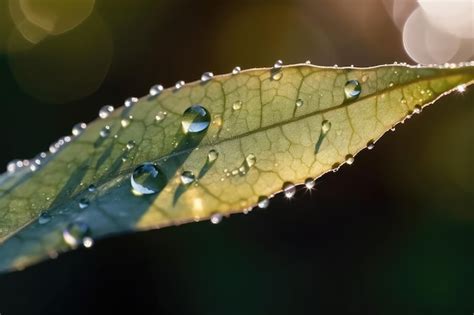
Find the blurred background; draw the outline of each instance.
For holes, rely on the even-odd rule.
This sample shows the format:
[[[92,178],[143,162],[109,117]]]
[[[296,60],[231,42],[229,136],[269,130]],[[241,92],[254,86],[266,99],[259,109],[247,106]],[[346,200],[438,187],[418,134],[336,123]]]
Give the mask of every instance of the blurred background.
[[[90,314],[105,306],[110,314],[130,309],[131,314],[318,314],[473,314],[474,303],[474,89],[470,88],[464,93],[456,93],[440,101],[381,139],[373,150],[359,154],[354,164],[323,177],[311,193],[302,190],[290,201],[276,196],[268,209],[232,216],[216,226],[205,222],[101,240],[91,249],[76,251],[20,272],[0,276],[0,315],[27,314]],[[126,97],[145,95],[152,84],[159,83],[169,86],[180,80],[193,81],[203,72],[227,73],[237,64],[243,68],[271,66],[278,58],[289,64],[309,60],[318,65],[346,65],[367,66],[395,62],[421,63],[425,64],[467,61],[474,58],[474,2],[470,0],[365,0],[356,2],[347,0],[237,0],[233,1],[163,0],[1,0],[0,5],[0,93],[2,110],[0,166],[15,158],[29,158],[42,151],[79,121],[92,121],[103,104],[120,105]]]

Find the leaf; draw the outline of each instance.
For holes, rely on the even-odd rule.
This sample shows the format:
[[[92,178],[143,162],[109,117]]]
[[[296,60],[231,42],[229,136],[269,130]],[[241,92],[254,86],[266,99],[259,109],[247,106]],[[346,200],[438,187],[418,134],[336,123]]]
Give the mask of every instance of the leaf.
[[[3,243],[0,247],[0,270],[19,269],[80,245],[91,246],[93,239],[126,231],[157,228],[210,218],[218,222],[221,215],[251,210],[258,203],[263,206],[269,197],[283,189],[288,197],[294,193],[293,183],[300,184],[309,178],[316,178],[344,163],[351,164],[355,155],[361,150],[372,145],[385,132],[445,94],[474,83],[474,65],[470,63],[449,68],[390,65],[367,68],[329,68],[303,64],[267,69],[255,69],[215,77],[203,76],[203,81],[165,90],[153,89],[160,95],[142,97],[136,104],[116,110],[106,118],[94,121],[79,135],[64,139],[51,149],[57,152],[40,161],[41,165],[29,164],[38,168],[33,173],[27,166],[0,176],[0,236]],[[146,162],[156,162],[162,182],[149,180],[146,184],[157,190],[164,186],[158,193],[139,196],[132,193],[130,179],[134,169]],[[199,133],[184,133],[182,125],[183,112],[194,104],[200,104],[211,114],[210,128]],[[192,182],[184,185],[180,176],[185,172],[183,179]]]

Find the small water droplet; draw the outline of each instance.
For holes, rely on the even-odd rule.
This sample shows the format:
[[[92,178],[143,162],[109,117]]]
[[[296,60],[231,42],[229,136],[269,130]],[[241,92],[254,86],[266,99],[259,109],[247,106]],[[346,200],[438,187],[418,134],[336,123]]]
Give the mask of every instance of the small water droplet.
[[[127,98],[124,102],[124,106],[127,108],[130,108],[131,107],[138,102],[138,98],[134,97],[129,97],[131,98]]]
[[[309,190],[313,189],[315,185],[315,180],[312,178],[307,178],[304,183],[306,188]]]
[[[283,64],[282,60],[278,60],[274,63],[273,68],[273,69],[277,70],[282,68]]]
[[[99,112],[99,116],[101,119],[105,119],[105,118],[109,117],[110,114],[114,111],[114,107],[111,105],[106,105],[102,107]]]
[[[241,72],[241,68],[238,66],[237,66],[233,68],[232,73],[234,75],[239,74]]]
[[[157,84],[155,85],[154,85],[150,88],[149,93],[152,96],[157,96],[161,94],[163,90],[164,89],[162,85],[158,84]]]
[[[375,143],[374,140],[370,140],[367,144],[367,149],[371,150],[375,147]]]
[[[216,159],[217,161],[218,156],[218,152],[215,150],[213,149],[208,152],[208,162],[211,163],[215,161]]]
[[[300,107],[304,105],[304,101],[301,99],[297,99],[295,103],[296,107]]]
[[[188,170],[181,172],[180,180],[183,185],[188,185],[194,182],[195,180],[195,176],[193,172],[191,171],[186,171]]]
[[[75,136],[79,136],[87,127],[88,126],[84,123],[82,122],[73,126],[72,131],[72,135]]]
[[[289,199],[294,197],[294,196],[296,192],[296,188],[294,184],[290,182],[287,182],[283,184],[283,189],[282,187],[285,197]]]
[[[393,87],[394,86],[394,82],[389,82],[389,87]]]
[[[161,111],[157,113],[155,117],[155,119],[158,123],[159,122],[165,119],[167,115],[167,112],[163,112]]]
[[[110,131],[111,127],[108,125],[107,125],[103,127],[100,132],[100,137],[105,138],[109,136],[110,135]]]
[[[91,248],[94,244],[94,240],[90,237],[86,237],[88,236],[84,237],[82,243],[85,248]]]
[[[462,85],[458,85],[456,88],[457,92],[462,93],[464,93],[466,90],[466,84],[460,84]]]
[[[184,134],[191,133],[197,133],[205,131],[209,127],[210,123],[210,114],[205,108],[200,105],[195,104],[189,107],[183,114],[182,121],[181,121]]]
[[[128,150],[132,150],[135,146],[136,144],[134,140],[130,140],[126,145],[126,149]]]
[[[88,186],[88,191],[91,192],[95,192],[96,190],[96,186],[92,184]]]
[[[182,80],[181,80],[175,83],[175,90],[178,90],[182,88],[185,84],[186,83]]]
[[[349,154],[347,156],[346,154],[345,160],[346,164],[351,165],[353,164],[355,160],[353,156],[354,155]]]
[[[121,125],[124,129],[125,128],[129,126],[131,121],[129,120],[131,119],[124,118],[122,119],[121,120]]]
[[[413,111],[413,113],[417,114],[421,113],[422,109],[423,108],[419,105],[415,105]]]
[[[255,165],[256,161],[256,156],[253,154],[251,153],[247,155],[245,159],[245,162],[248,168],[250,168]]]
[[[167,184],[167,177],[160,168],[156,165],[152,163],[147,162],[140,165],[134,170],[131,179],[131,185],[134,191],[139,194],[152,194],[160,192]]]
[[[41,225],[45,224],[51,221],[52,217],[51,215],[45,212],[42,212],[38,218],[38,223]]]
[[[88,199],[84,198],[83,198],[79,200],[79,207],[80,209],[84,209],[88,207],[90,203],[90,201]]]
[[[332,125],[330,121],[326,120],[323,120],[322,125],[322,134],[325,135],[330,131]]]
[[[84,238],[89,237],[90,237],[90,230],[89,226],[85,223],[81,222],[75,222],[68,224],[64,230],[63,231],[63,238],[66,243],[67,244],[73,248],[83,244]]]
[[[345,96],[347,100],[351,100],[355,99],[360,95],[361,91],[361,87],[358,81],[356,80],[350,80],[346,82],[344,89]]]
[[[311,61],[310,60],[306,60],[305,63],[306,64],[311,64]]]
[[[402,103],[400,104],[406,105],[407,104],[407,100],[404,98],[402,98],[400,102]]]
[[[239,100],[238,100],[234,102],[232,106],[232,109],[235,111],[240,110],[242,106],[243,102]]]
[[[218,213],[214,213],[213,215],[212,213],[210,220],[212,224],[217,224],[221,222],[223,217],[222,214]]]
[[[213,78],[214,74],[211,72],[206,72],[201,75],[201,81],[203,82],[207,82],[211,80]]]
[[[368,79],[368,75],[364,74],[361,79],[362,82],[366,82]]]
[[[268,207],[270,202],[269,198],[268,198],[265,196],[260,196],[258,199],[258,201],[257,206],[262,209],[264,209]]]

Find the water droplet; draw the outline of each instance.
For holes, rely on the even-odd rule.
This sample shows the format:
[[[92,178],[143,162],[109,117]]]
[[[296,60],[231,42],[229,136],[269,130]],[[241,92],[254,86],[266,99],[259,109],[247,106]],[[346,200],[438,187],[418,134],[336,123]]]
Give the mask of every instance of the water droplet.
[[[353,164],[355,160],[353,156],[354,155],[349,154],[347,156],[346,154],[345,160],[346,164],[351,165]]]
[[[131,107],[138,102],[138,98],[134,97],[130,97],[125,100],[124,105],[126,108],[130,108]]]
[[[281,79],[283,75],[283,72],[281,71],[279,71],[271,74],[273,75],[271,76],[272,80],[277,81]]]
[[[110,114],[114,111],[114,107],[111,105],[106,105],[102,107],[99,112],[99,116],[101,119],[105,119],[105,118],[109,117]]]
[[[95,192],[96,190],[96,186],[92,184],[88,186],[88,191],[91,192]]]
[[[364,74],[361,79],[362,82],[366,82],[368,79],[368,75]]]
[[[239,66],[235,66],[237,67],[233,68],[232,73],[234,75],[239,74],[241,72],[241,68]]]
[[[69,224],[68,224],[64,230],[63,231],[63,238],[66,243],[67,244],[73,248],[83,244],[83,242],[86,237],[90,237],[90,229],[88,225],[82,222],[74,222]]]
[[[278,70],[282,68],[283,64],[282,60],[278,60],[274,63],[273,68],[273,69]]]
[[[253,167],[251,166],[255,165],[256,161],[256,156],[253,154],[251,153],[247,155],[245,159],[245,162],[248,168]]]
[[[164,89],[162,85],[158,84],[157,84],[155,85],[154,85],[150,88],[149,93],[152,96],[157,96],[162,93],[163,89]]]
[[[94,240],[90,237],[84,237],[82,243],[85,248],[91,248],[94,244]]]
[[[51,221],[52,217],[51,215],[45,212],[42,212],[38,218],[38,223],[41,225],[45,224]]]
[[[356,80],[350,80],[346,82],[344,89],[345,96],[347,100],[351,100],[355,99],[360,95],[361,91],[361,87],[358,81]]]
[[[370,140],[367,144],[367,149],[371,150],[375,147],[375,143],[374,140]]]
[[[183,185],[188,185],[194,182],[195,180],[195,176],[193,172],[191,171],[184,171],[181,173],[180,180]]]
[[[315,180],[312,178],[307,178],[304,183],[306,188],[309,190],[313,189],[315,185]]]
[[[270,202],[269,198],[268,198],[265,196],[260,196],[258,199],[258,201],[257,206],[262,209],[264,209],[268,207]]]
[[[394,86],[394,82],[389,82],[389,87],[393,87]]]
[[[131,179],[131,185],[134,191],[139,194],[152,194],[160,192],[167,184],[167,178],[161,169],[159,169],[157,165],[148,162],[140,165],[134,170]]]
[[[413,113],[417,114],[421,113],[422,109],[423,108],[419,105],[415,105],[413,111]]]
[[[406,105],[407,104],[407,100],[404,98],[402,98],[400,102],[402,103],[400,104]]]
[[[310,60],[306,60],[305,63],[306,64],[311,64],[311,61]]]
[[[208,162],[211,163],[215,161],[215,159],[216,161],[218,157],[218,153],[217,151],[212,149],[208,153]]]
[[[126,145],[126,149],[128,150],[132,150],[135,146],[136,144],[134,140],[130,140]]]
[[[242,106],[243,102],[239,100],[238,100],[234,102],[232,106],[232,109],[235,111],[240,110]]]
[[[83,198],[79,200],[79,207],[80,209],[84,209],[88,207],[90,203],[88,199],[84,198]]]
[[[203,82],[207,82],[211,80],[213,78],[214,74],[211,72],[206,72],[201,75],[201,81]]]
[[[466,84],[460,84],[462,85],[458,85],[456,88],[457,92],[462,93],[464,93],[466,90]]]
[[[182,121],[181,121],[184,134],[191,133],[197,133],[205,131],[209,127],[210,123],[210,114],[205,108],[200,105],[191,105],[183,114]]]
[[[330,131],[332,125],[330,121],[326,120],[325,119],[322,123],[322,134],[325,135]]]
[[[122,118],[124,119],[121,119],[121,126],[124,128],[128,127],[130,124],[131,120],[126,118]]]
[[[109,136],[110,135],[110,131],[111,127],[108,125],[107,125],[103,127],[100,132],[100,137],[105,138]]]
[[[221,222],[223,217],[222,214],[218,213],[213,213],[210,219],[210,220],[212,224],[217,224]]]
[[[155,117],[156,121],[159,121],[157,122],[164,120],[166,118],[167,114],[167,112],[163,112],[161,111],[157,113]]]
[[[290,182],[287,182],[283,184],[283,189],[282,187],[285,197],[289,199],[294,197],[294,196],[296,192],[296,188],[294,184]]]
[[[87,127],[88,126],[84,123],[82,122],[73,126],[72,131],[72,135],[75,136],[79,136]]]
[[[304,102],[302,99],[297,99],[295,103],[296,107],[300,107],[303,106]]]
[[[175,83],[175,90],[178,90],[182,88],[185,84],[186,83],[182,80],[181,80]]]
[[[13,160],[7,164],[7,172],[11,174],[12,174],[17,171],[20,167],[18,167],[18,163],[20,163],[22,164],[20,160],[16,159],[17,160]]]

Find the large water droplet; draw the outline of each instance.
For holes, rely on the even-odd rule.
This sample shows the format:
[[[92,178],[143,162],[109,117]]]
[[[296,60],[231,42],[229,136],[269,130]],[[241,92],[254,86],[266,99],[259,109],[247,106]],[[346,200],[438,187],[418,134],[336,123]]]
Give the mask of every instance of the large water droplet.
[[[361,91],[361,87],[358,81],[356,80],[350,80],[346,82],[344,89],[345,96],[347,100],[351,100],[355,99],[360,95]]]
[[[72,135],[75,136],[79,136],[87,127],[88,126],[84,123],[82,122],[73,126],[72,131]]]
[[[180,180],[183,185],[189,185],[195,181],[195,176],[193,172],[191,171],[185,170],[187,171],[183,171],[180,177]]]
[[[183,114],[182,121],[181,121],[184,134],[191,133],[197,133],[205,131],[209,127],[211,119],[209,112],[205,108],[200,105],[191,105]]]
[[[156,165],[152,163],[147,162],[142,164],[135,169],[131,177],[131,185],[134,191],[139,194],[152,194],[160,192],[167,184],[167,177],[160,168]]]
[[[212,213],[210,220],[212,224],[217,224],[221,222],[223,217],[221,213],[214,213],[213,215]]]
[[[149,93],[152,96],[158,96],[163,90],[164,89],[162,85],[158,84],[154,85],[150,88]]]
[[[67,244],[73,248],[83,244],[84,240],[86,237],[90,237],[90,229],[88,225],[82,222],[74,222],[69,224],[68,224],[64,230],[63,231],[63,238],[66,243]]]
[[[234,68],[233,67],[232,74],[234,75],[239,74],[241,71],[241,67],[237,66]]]
[[[214,74],[211,72],[206,72],[201,75],[201,81],[203,82],[207,82],[211,80],[213,78]]]
[[[287,182],[283,184],[283,190],[285,197],[289,199],[293,197],[295,197],[294,196],[296,192],[296,188],[294,184],[290,182]]]
[[[315,185],[315,180],[312,178],[307,178],[304,183],[306,188],[309,190],[313,189]]]
[[[216,159],[217,161],[218,156],[218,152],[215,150],[213,149],[208,152],[208,161],[209,163],[213,163]]]
[[[258,199],[258,201],[257,206],[262,209],[264,209],[268,207],[270,202],[269,198],[265,196],[260,196]]]
[[[83,198],[79,200],[79,207],[80,209],[84,209],[88,207],[90,203],[90,201],[88,199],[84,198]]]
[[[41,225],[45,224],[51,221],[52,218],[51,215],[45,212],[42,212],[38,218],[38,223]]]
[[[111,127],[108,125],[105,126],[101,129],[99,135],[100,133],[100,137],[105,138],[109,136],[110,134]]]
[[[99,112],[99,116],[101,119],[105,119],[105,118],[109,117],[110,114],[114,111],[114,107],[111,105],[106,105],[102,107]]]
[[[124,106],[127,108],[130,108],[131,107],[138,102],[138,98],[134,97],[129,97],[131,98],[127,98],[124,102]]]
[[[235,111],[240,110],[242,106],[243,102],[239,100],[238,100],[234,102],[232,106],[232,109]]]

